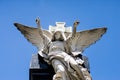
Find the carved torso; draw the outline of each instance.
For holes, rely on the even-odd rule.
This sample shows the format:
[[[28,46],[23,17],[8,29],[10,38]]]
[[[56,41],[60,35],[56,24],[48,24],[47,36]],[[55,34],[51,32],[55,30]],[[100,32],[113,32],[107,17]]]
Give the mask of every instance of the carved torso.
[[[49,49],[49,53],[52,52],[60,51],[64,51],[65,53],[64,42],[59,41],[55,41],[51,43],[50,44]]]

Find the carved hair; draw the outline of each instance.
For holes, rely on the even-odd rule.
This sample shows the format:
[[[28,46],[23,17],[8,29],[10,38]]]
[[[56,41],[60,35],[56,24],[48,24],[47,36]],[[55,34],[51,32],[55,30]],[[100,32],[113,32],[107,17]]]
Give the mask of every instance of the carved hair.
[[[66,38],[63,32],[59,31],[57,31],[53,34],[51,42],[52,41],[56,41],[56,39],[55,34],[56,36],[58,32],[60,35],[59,41],[65,41],[66,39]]]

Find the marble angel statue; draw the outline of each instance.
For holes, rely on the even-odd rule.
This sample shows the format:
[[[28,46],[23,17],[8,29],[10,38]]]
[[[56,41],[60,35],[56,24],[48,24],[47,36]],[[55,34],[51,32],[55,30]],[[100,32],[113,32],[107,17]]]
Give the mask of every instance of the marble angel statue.
[[[91,76],[87,69],[82,66],[82,65],[84,62],[82,59],[75,57],[80,54],[84,51],[84,49],[88,47],[92,44],[94,43],[101,38],[101,36],[105,33],[107,29],[105,27],[82,31],[80,32],[76,32],[76,27],[77,27],[79,23],[78,21],[74,22],[73,27],[73,32],[66,33],[58,30],[54,31],[56,32],[51,32],[42,29],[40,23],[40,19],[38,18],[36,19],[37,27],[38,28],[29,27],[18,23],[14,23],[14,24],[20,32],[24,35],[26,39],[38,48],[38,52],[40,56],[42,56],[47,63],[53,66],[55,73],[54,77],[53,75],[53,80],[92,80]]]

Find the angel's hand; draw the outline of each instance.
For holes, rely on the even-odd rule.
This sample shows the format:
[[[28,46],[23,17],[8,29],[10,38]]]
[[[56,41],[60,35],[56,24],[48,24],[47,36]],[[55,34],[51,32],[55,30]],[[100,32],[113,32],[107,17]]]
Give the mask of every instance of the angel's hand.
[[[36,22],[37,24],[40,23],[40,20],[38,16],[36,19]]]
[[[73,25],[75,27],[77,27],[80,22],[77,20],[76,20]]]
[[[40,25],[40,21],[39,17],[37,18],[36,19],[36,23],[39,29],[40,27],[41,29]]]

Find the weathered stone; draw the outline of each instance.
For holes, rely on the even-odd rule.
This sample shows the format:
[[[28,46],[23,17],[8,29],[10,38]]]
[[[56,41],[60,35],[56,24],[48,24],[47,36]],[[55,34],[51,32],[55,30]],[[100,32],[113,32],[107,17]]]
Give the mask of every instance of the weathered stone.
[[[41,56],[38,55],[40,54],[33,54],[31,59],[29,73],[29,80],[52,80],[52,79],[54,72],[54,71],[51,65],[49,65],[45,62]]]

